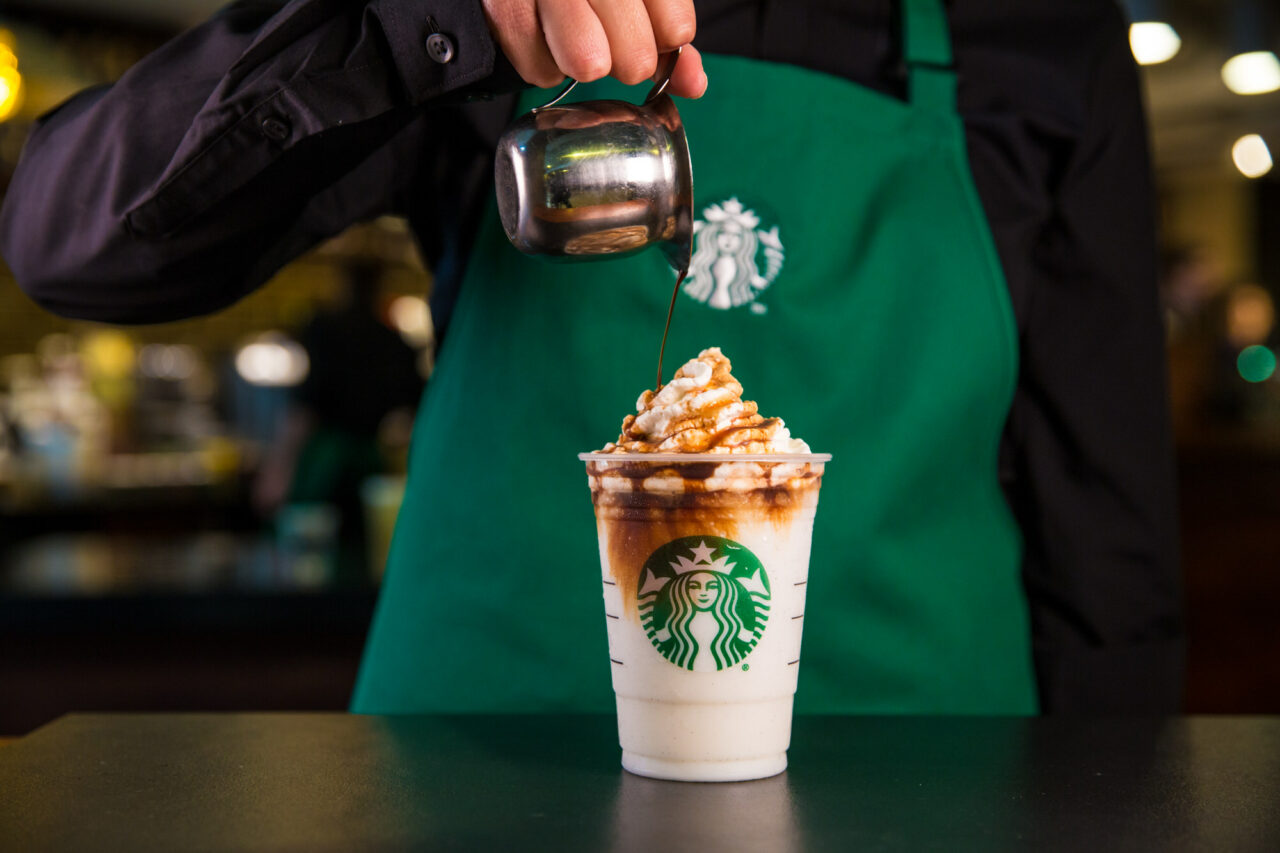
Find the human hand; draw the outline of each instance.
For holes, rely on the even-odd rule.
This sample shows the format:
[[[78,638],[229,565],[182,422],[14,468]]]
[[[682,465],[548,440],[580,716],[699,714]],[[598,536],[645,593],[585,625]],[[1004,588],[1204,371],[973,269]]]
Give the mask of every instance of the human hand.
[[[558,84],[566,76],[586,83],[609,75],[630,86],[655,77],[658,55],[685,45],[667,91],[675,96],[699,98],[708,86],[700,55],[690,44],[696,28],[693,0],[482,0],[490,30],[509,61],[526,82],[545,88]]]

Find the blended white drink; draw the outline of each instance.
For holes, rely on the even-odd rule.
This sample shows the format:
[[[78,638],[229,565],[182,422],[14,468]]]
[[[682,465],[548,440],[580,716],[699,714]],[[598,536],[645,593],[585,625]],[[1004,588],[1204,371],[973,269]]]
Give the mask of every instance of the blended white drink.
[[[813,521],[826,455],[809,453],[806,445],[791,437],[780,420],[760,418],[729,373],[729,362],[714,347],[682,367],[671,384],[641,397],[638,416],[628,416],[620,441],[597,453],[584,454],[597,519],[607,630],[624,768],[639,775],[691,781],[734,781],[770,776],[785,770],[794,694],[797,684]]]

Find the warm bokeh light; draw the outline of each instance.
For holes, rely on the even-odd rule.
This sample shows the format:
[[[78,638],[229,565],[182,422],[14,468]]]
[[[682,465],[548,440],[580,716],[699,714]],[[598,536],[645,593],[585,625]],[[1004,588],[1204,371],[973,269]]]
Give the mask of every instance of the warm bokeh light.
[[[1258,178],[1270,172],[1273,166],[1273,160],[1268,146],[1261,136],[1257,134],[1249,134],[1237,140],[1232,149],[1232,158],[1238,170],[1245,176],[1249,178]]]
[[[391,323],[408,343],[417,347],[425,346],[433,340],[434,332],[430,311],[426,300],[420,297],[407,295],[397,297],[390,303],[388,311]]]
[[[1165,62],[1171,59],[1180,51],[1181,39],[1174,28],[1167,23],[1158,21],[1144,21],[1131,24],[1129,31],[1129,38],[1132,52],[1137,62],[1142,65],[1151,65]]]
[[[81,353],[87,369],[91,375],[112,379],[124,379],[132,375],[136,362],[136,353],[132,339],[126,333],[113,329],[100,329],[87,334],[81,344]]]
[[[298,385],[309,373],[309,359],[304,348],[296,342],[277,332],[271,332],[259,336],[243,346],[235,355],[235,366],[238,374],[249,384],[266,387],[288,387]]]
[[[1280,60],[1272,51],[1254,51],[1235,55],[1223,65],[1222,72],[1223,81],[1232,92],[1242,95],[1251,95],[1267,93],[1280,89]]]
[[[12,32],[0,27],[0,122],[7,120],[18,110],[22,96],[22,78],[18,70],[18,59],[14,49],[16,41]]]
[[[1270,379],[1275,373],[1277,362],[1275,353],[1264,345],[1254,345],[1246,348],[1239,353],[1237,360],[1237,368],[1241,377],[1250,383],[1258,383]]]
[[[20,102],[22,93],[22,79],[16,67],[0,61],[0,122],[7,120],[16,112]],[[4,52],[4,48],[0,46],[0,53]]]
[[[1241,349],[1265,342],[1270,335],[1274,326],[1275,316],[1274,300],[1266,289],[1256,284],[1239,284],[1231,287],[1226,300],[1226,332],[1228,339],[1233,346]]]

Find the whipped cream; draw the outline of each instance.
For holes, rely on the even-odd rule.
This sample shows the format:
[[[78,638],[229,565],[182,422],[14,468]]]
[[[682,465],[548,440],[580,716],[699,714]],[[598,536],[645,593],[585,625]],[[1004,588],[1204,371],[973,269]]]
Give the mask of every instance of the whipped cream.
[[[704,350],[677,370],[672,381],[656,391],[646,390],[637,401],[637,414],[625,417],[619,439],[604,446],[603,452],[634,453],[708,452],[713,453],[810,453],[809,445],[793,436],[780,418],[766,418],[760,415],[756,403],[742,399],[743,387],[731,374],[731,363],[716,346]]]

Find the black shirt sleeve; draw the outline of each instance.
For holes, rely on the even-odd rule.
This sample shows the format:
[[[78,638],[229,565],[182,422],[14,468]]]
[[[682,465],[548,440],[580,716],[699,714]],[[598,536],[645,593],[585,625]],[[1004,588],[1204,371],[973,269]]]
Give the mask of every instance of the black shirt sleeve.
[[[1020,77],[1002,77],[996,55],[1012,56],[1015,32],[979,40],[971,64],[987,80],[971,97],[971,156],[1007,272],[1020,328],[1021,375],[1002,444],[1002,479],[1026,541],[1023,570],[1029,602],[1041,705],[1046,712],[1177,712],[1182,706],[1184,656],[1171,428],[1168,414],[1164,341],[1157,301],[1155,199],[1139,85],[1121,14],[1112,3],[1095,2],[1068,9],[1032,4],[1008,21],[1044,47],[1022,61]],[[1068,47],[1079,69],[1070,77],[1060,73],[1071,61],[1051,62],[1054,38]],[[1001,118],[1021,122],[1021,130],[996,127]],[[1009,111],[1022,98],[1039,105]]]
[[[248,1],[236,4],[148,56],[114,85],[82,93],[41,119],[30,136],[0,212],[0,248],[19,283],[38,303],[61,315],[112,322],[153,322],[206,313],[237,300],[297,254],[354,222],[399,209],[432,140],[430,105],[483,82],[495,71],[495,50],[477,0],[372,0],[366,3],[296,0],[287,4]],[[431,59],[423,45],[432,32],[442,32],[456,44],[453,58],[444,64]]]

